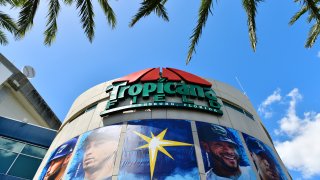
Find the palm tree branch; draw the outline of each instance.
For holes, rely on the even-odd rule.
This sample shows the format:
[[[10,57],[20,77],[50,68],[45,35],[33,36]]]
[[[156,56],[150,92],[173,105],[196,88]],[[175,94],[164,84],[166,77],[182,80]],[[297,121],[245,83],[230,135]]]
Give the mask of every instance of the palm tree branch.
[[[308,8],[307,6],[303,6],[298,12],[294,14],[295,15],[291,17],[289,24],[292,25],[304,14],[307,12]]]
[[[55,39],[57,31],[57,18],[59,13],[60,7],[59,0],[50,0],[49,3],[49,11],[47,17],[48,19],[46,25],[47,28],[44,33],[45,37],[44,43],[47,45],[51,45],[52,43]]]
[[[191,42],[189,46],[188,56],[187,57],[186,64],[188,64],[192,57],[194,51],[195,53],[195,47],[197,44],[201,35],[203,29],[206,23],[209,13],[211,13],[212,1],[213,0],[201,0],[201,5],[198,12],[198,18],[196,27],[194,29],[192,34],[190,38]]]
[[[146,0],[141,3],[141,6],[136,14],[135,14],[130,23],[129,26],[132,27],[143,17],[147,16],[153,11],[160,17],[161,17],[166,21],[170,20],[169,19],[165,9],[162,3],[161,4],[162,0]]]
[[[168,16],[165,8],[163,4],[161,3],[160,3],[156,6],[155,10],[156,14],[160,17],[162,17],[162,19],[166,20],[164,21],[169,21],[169,17]]]
[[[5,34],[4,35],[3,30],[2,32],[0,28],[0,43],[1,45],[5,45],[8,44],[8,41]]]
[[[319,10],[316,5],[316,3],[319,1],[315,0],[317,1],[311,0],[304,0],[304,1],[306,4],[306,6],[312,15],[316,18],[317,22],[320,22],[320,17]]]
[[[106,15],[107,20],[109,24],[109,26],[110,24],[112,28],[115,28],[116,24],[116,17],[114,12],[110,5],[109,6],[108,0],[98,0],[103,10],[105,15]]]
[[[82,28],[84,29],[85,33],[88,38],[90,42],[92,42],[94,35],[94,26],[95,28],[94,19],[94,14],[92,5],[91,0],[77,0],[77,9],[80,9],[79,14],[81,17]]]
[[[64,3],[68,5],[71,5],[73,2],[73,0],[64,0]]]
[[[26,32],[33,24],[33,20],[39,4],[40,0],[29,0],[25,2],[19,14],[18,24],[19,30],[19,34],[22,36],[24,36]]]
[[[320,32],[320,25],[319,23],[315,23],[312,27],[309,32],[308,38],[305,44],[306,49],[307,48],[311,48],[315,42]]]
[[[247,14],[248,19],[247,20],[248,27],[250,40],[251,44],[252,47],[255,52],[256,49],[257,38],[256,35],[256,29],[255,18],[257,10],[257,3],[261,1],[259,0],[243,0],[243,6]]]
[[[18,31],[18,29],[14,21],[11,17],[6,14],[5,14],[0,11],[0,29],[1,27],[7,30],[11,33],[12,33],[16,35]]]

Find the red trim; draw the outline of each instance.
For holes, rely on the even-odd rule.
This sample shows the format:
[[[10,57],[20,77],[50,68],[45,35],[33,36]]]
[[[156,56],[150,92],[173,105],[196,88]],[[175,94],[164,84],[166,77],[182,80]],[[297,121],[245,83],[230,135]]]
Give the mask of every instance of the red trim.
[[[113,82],[113,83],[120,82],[126,82],[127,80],[128,84],[129,84],[133,83],[139,80],[140,76],[141,77],[147,73],[154,69],[155,68],[150,68],[146,69],[133,73],[118,79]]]
[[[154,68],[154,69],[144,75],[141,79],[142,82],[151,81],[157,81],[160,77],[160,68]]]
[[[162,71],[162,76],[163,78],[167,78],[168,80],[175,81],[181,81],[181,78],[179,76],[168,69],[167,68],[163,68]]]
[[[206,86],[210,86],[213,85],[209,82],[200,77],[184,71],[172,68],[166,68],[174,72],[184,79],[185,81],[190,83],[202,85]]]

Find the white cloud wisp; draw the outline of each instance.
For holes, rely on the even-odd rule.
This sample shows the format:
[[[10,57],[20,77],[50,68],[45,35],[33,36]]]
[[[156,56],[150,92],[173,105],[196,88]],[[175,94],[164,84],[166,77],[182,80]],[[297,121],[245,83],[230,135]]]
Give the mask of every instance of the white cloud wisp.
[[[280,91],[281,91],[278,87],[277,89],[260,104],[258,110],[259,113],[266,118],[271,118],[273,113],[272,114],[272,110],[270,106],[274,103],[280,101],[281,101],[282,97],[281,98]]]

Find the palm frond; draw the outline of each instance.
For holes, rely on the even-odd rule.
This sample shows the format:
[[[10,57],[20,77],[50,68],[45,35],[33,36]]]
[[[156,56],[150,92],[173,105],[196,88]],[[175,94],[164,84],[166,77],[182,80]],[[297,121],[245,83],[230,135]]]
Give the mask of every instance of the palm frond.
[[[6,36],[3,31],[2,32],[0,28],[0,44],[3,45],[7,45],[8,44],[8,40],[7,40]]]
[[[314,1],[315,0],[304,0],[304,2],[310,13],[311,14],[316,18],[317,22],[319,22],[320,24],[320,15],[319,10],[316,4],[317,4],[318,0]]]
[[[306,49],[307,48],[311,48],[314,44],[320,32],[320,25],[317,21],[317,23],[315,23],[312,27],[309,32],[308,38],[305,44]]]
[[[60,7],[59,0],[50,0],[49,3],[49,11],[47,17],[48,19],[46,25],[47,28],[44,33],[45,37],[44,43],[46,44],[44,45],[51,45],[52,43],[55,39],[57,31],[57,18],[59,13]]]
[[[40,0],[29,0],[25,2],[19,14],[18,26],[19,28],[19,34],[20,36],[24,36],[27,30],[28,30],[32,27],[33,23],[33,20],[37,10]]]
[[[7,5],[8,4],[12,6],[13,7],[21,7],[24,3],[26,0],[0,0],[0,5]]]
[[[199,9],[198,16],[197,24],[193,31],[193,32],[190,38],[191,42],[189,46],[188,56],[187,57],[186,63],[187,65],[190,61],[192,57],[193,53],[195,53],[195,47],[197,44],[201,35],[203,29],[206,23],[209,13],[211,13],[212,1],[213,0],[201,0],[201,5]]]
[[[15,35],[17,34],[18,30],[18,29],[13,19],[6,14],[4,14],[4,13],[0,11],[0,28],[2,28],[9,31],[9,32],[14,34]]]
[[[95,25],[94,20],[94,14],[92,5],[91,0],[77,0],[77,9],[80,9],[79,14],[81,17],[82,28],[84,29],[86,35],[91,43],[94,37],[94,29]]]
[[[73,1],[74,0],[64,0],[64,3],[68,5],[72,5]]]
[[[143,17],[147,16],[153,11],[160,17],[162,17],[165,21],[169,21],[169,17],[168,16],[165,8],[163,4],[162,5],[162,0],[146,0],[141,3],[141,6],[138,11],[133,17],[129,25],[131,27],[132,27]]]
[[[165,8],[163,4],[161,3],[159,4],[158,5],[155,9],[155,11],[154,9],[155,13],[159,16],[157,17],[160,17],[166,21],[169,21],[169,17],[168,16]]]
[[[257,40],[256,33],[256,29],[255,18],[257,10],[257,3],[261,1],[259,0],[243,0],[243,6],[247,14],[247,22],[249,33],[250,40],[252,49],[255,51],[256,49]]]
[[[292,25],[304,14],[308,11],[308,7],[307,6],[303,6],[296,14],[295,12],[295,15],[291,17],[289,24]]]
[[[162,0],[161,3],[163,5],[165,5],[167,2],[167,0]]]
[[[310,23],[316,18],[311,14],[310,13],[307,19],[307,22]]]
[[[109,6],[108,0],[98,0],[103,10],[109,24],[112,28],[115,28],[116,24],[116,17],[114,12],[110,5]]]

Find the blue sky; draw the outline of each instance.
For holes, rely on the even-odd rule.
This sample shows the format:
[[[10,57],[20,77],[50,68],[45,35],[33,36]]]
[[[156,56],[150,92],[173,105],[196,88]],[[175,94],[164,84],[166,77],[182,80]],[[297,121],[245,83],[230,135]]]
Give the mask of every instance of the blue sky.
[[[247,29],[246,16],[240,1],[214,1],[213,14],[209,18],[197,48],[197,52],[187,67],[185,63],[189,42],[189,38],[196,23],[199,1],[183,0],[168,1],[167,8],[170,18],[170,22],[165,22],[154,15],[148,17],[137,23],[133,29],[128,27],[131,18],[139,8],[139,1],[113,1],[109,1],[116,12],[118,23],[116,29],[112,30],[107,24],[104,16],[96,1],[95,6],[96,35],[93,44],[89,43],[83,33],[75,8],[62,6],[62,10],[58,20],[59,29],[55,43],[50,48],[43,45],[43,33],[45,29],[46,1],[43,1],[36,15],[34,26],[24,39],[15,42],[11,37],[9,45],[0,47],[0,52],[14,63],[17,67],[21,68],[25,65],[32,65],[37,71],[36,77],[31,81],[36,88],[60,119],[63,120],[74,99],[90,87],[110,79],[117,78],[148,67],[175,67],[205,77],[209,77],[229,84],[240,89],[235,77],[239,78],[247,94],[255,107],[259,112],[263,121],[274,140],[279,153],[294,179],[320,179],[320,147],[315,138],[320,137],[319,75],[320,61],[318,41],[312,49],[305,49],[304,44],[310,27],[304,17],[293,26],[288,25],[290,18],[299,8],[299,4],[295,4],[291,1],[270,0],[260,3],[256,20],[258,40],[257,53],[253,52],[250,46]]]

